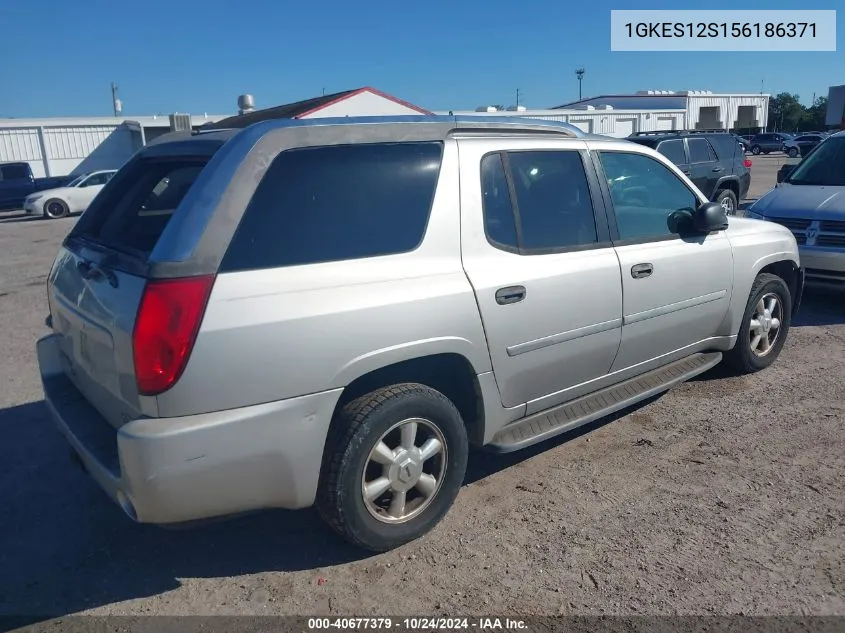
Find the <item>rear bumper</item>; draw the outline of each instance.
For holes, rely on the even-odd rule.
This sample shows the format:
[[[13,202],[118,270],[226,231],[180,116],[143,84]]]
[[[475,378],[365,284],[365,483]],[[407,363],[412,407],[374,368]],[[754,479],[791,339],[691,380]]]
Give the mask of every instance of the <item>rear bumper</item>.
[[[134,520],[147,523],[175,523],[221,516],[265,508],[303,508],[314,504],[324,445],[334,407],[340,395],[341,389],[227,411],[174,418],[149,418],[134,420],[116,430],[86,401],[61,370],[55,334],[38,340],[37,352],[47,406],[58,427],[95,481]]]

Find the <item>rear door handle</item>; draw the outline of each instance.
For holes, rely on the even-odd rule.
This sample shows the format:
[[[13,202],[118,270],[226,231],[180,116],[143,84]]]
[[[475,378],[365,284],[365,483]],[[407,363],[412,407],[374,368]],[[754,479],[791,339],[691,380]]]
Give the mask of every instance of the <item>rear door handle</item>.
[[[631,270],[631,274],[634,279],[644,278],[650,276],[653,272],[653,265],[650,263],[643,263],[632,266]]]
[[[717,168],[713,168],[712,171],[717,173],[723,171],[724,168],[722,167],[715,167]]]
[[[509,287],[505,287],[497,290],[495,294],[496,302],[501,305],[506,305],[522,301],[526,295],[526,290],[524,286],[511,286]]]

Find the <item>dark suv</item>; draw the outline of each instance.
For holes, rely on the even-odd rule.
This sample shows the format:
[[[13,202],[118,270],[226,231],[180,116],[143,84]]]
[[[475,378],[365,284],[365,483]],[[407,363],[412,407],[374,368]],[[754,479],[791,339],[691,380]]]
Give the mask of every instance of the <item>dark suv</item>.
[[[779,133],[761,133],[753,136],[750,141],[751,151],[753,154],[758,155],[761,153],[766,154],[777,151],[784,151],[785,143],[792,138],[787,135]]]
[[[750,185],[750,174],[745,162],[744,150],[733,134],[722,132],[708,132],[704,133],[681,131],[669,132],[643,132],[630,136],[627,140],[651,147],[664,155],[677,165],[709,199],[719,202],[729,215],[734,215],[738,206],[738,202],[745,197]]]

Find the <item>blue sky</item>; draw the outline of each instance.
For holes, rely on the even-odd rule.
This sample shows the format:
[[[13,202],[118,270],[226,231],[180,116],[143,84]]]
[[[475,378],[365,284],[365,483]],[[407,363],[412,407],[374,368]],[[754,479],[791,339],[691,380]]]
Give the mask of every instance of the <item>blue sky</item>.
[[[368,85],[430,109],[470,109],[486,103],[513,104],[518,87],[523,105],[540,108],[561,104],[578,98],[575,68],[584,65],[583,96],[648,89],[703,89],[718,92],[760,92],[793,92],[808,104],[813,94],[826,95],[828,86],[845,83],[845,10],[838,12],[837,52],[777,53],[639,53],[610,51],[610,9],[706,8],[711,9],[845,9],[841,0],[817,0],[806,4],[792,0],[707,1],[687,4],[678,0],[593,0],[571,4],[562,0],[532,0],[521,5],[514,0],[428,0],[424,2],[324,0],[317,2],[190,0],[149,0],[127,3],[111,0],[17,0],[0,3],[4,58],[0,68],[0,116],[25,117],[111,115],[110,82],[117,81],[126,116],[176,112],[227,114],[236,109],[237,94],[254,93],[259,108]]]

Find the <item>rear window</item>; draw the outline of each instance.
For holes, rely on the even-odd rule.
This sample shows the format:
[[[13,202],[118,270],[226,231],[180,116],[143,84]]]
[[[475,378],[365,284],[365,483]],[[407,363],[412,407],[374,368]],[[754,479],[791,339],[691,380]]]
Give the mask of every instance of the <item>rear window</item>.
[[[426,229],[438,179],[443,145],[438,142],[403,143],[344,145],[288,150],[278,155],[268,169],[249,204],[221,265],[223,272],[282,267],[396,254],[413,250],[421,243]]]
[[[28,179],[30,172],[26,165],[14,164],[0,166],[0,171],[2,171],[2,179],[7,180],[21,180]]]
[[[90,208],[94,215],[85,214],[73,234],[93,241],[116,250],[146,257],[151,253],[177,207],[190,189],[207,162],[207,158],[151,158],[140,160],[132,164],[109,184],[114,185],[103,189],[95,207]]]

